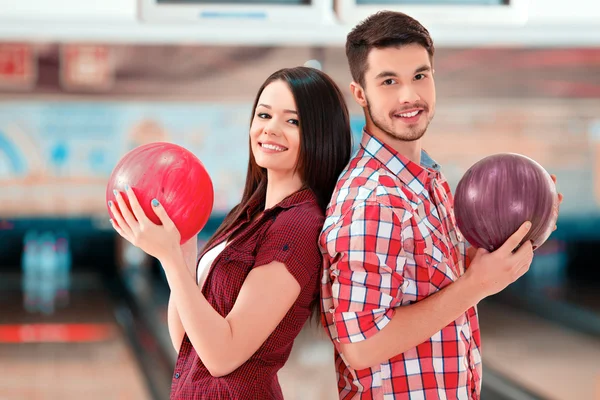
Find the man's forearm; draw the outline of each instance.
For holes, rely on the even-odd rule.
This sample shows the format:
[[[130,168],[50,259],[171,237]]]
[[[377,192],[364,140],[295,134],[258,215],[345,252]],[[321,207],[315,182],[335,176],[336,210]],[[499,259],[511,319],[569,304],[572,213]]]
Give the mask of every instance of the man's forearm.
[[[460,316],[471,307],[477,304],[481,300],[480,291],[469,279],[463,278],[420,302],[406,306],[397,307],[391,321],[379,332],[373,336],[361,342],[341,345],[342,353],[352,368],[358,370],[378,365],[424,342]]]

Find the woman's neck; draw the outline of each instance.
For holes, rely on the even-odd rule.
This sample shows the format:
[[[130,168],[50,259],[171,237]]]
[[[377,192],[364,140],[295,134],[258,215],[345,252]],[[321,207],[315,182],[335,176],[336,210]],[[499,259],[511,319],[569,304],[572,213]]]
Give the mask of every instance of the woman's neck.
[[[287,197],[301,189],[303,187],[303,183],[298,174],[288,175],[283,177],[279,176],[275,173],[268,171],[266,195],[265,200],[265,209],[270,209]]]

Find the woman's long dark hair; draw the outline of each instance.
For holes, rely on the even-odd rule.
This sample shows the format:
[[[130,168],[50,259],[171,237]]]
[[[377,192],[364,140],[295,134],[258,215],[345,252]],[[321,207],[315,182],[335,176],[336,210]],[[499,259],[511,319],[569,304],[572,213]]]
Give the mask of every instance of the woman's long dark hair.
[[[349,161],[352,149],[352,136],[347,105],[339,88],[328,75],[316,69],[305,67],[284,68],[270,75],[259,89],[252,109],[251,122],[254,116],[259,99],[264,89],[272,82],[281,81],[287,83],[293,95],[298,110],[300,133],[300,148],[297,168],[304,185],[314,192],[321,209],[324,213],[329,202],[339,176]],[[220,235],[232,228],[243,214],[248,204],[254,202],[265,204],[267,184],[267,170],[257,165],[250,145],[250,151],[246,182],[241,202],[230,211],[220,226],[203,248],[208,249]],[[319,303],[318,299],[310,308],[318,315]]]

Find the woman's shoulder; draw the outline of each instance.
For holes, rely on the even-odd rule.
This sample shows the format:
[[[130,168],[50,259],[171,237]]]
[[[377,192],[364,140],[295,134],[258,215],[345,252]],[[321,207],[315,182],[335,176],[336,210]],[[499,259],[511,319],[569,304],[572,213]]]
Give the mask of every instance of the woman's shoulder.
[[[312,226],[320,225],[319,230],[322,226],[326,216],[316,200],[311,198],[305,201],[286,208],[280,211],[276,218],[275,222],[283,223],[287,224],[291,223]]]

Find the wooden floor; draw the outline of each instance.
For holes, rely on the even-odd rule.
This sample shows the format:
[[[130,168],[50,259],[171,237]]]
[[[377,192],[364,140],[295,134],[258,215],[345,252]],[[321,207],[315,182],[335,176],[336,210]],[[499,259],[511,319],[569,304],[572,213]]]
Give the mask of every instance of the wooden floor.
[[[75,343],[61,343],[60,340],[48,343],[35,342],[15,343],[0,342],[0,400],[150,400],[150,394],[135,358],[114,318],[112,307],[106,293],[95,284],[93,279],[82,277],[79,290],[73,293],[69,304],[66,308],[58,309],[53,315],[43,315],[24,312],[22,305],[22,298],[18,290],[10,289],[15,287],[14,276],[0,276],[3,283],[0,292],[0,327],[15,324],[55,324],[86,323],[109,327],[108,333],[102,336],[99,340]]]
[[[149,400],[150,396],[132,354],[122,338],[117,337],[104,343],[68,344],[38,344],[0,345],[0,400],[61,400],[74,399],[97,400]]]
[[[335,369],[333,362],[333,347],[324,330],[319,326],[312,326],[307,324],[295,341],[292,352],[287,363],[279,372],[278,376],[285,400],[338,400],[337,391]]]
[[[480,307],[480,318],[482,329],[483,352],[484,366],[489,366],[515,381],[520,383],[550,400],[600,400],[600,339],[575,332],[548,322],[540,318],[488,303]]]

